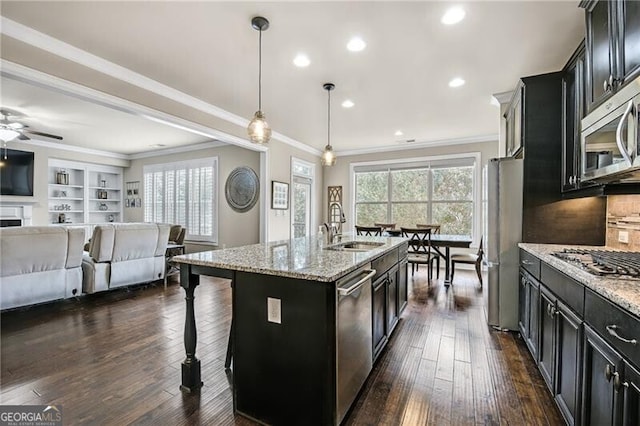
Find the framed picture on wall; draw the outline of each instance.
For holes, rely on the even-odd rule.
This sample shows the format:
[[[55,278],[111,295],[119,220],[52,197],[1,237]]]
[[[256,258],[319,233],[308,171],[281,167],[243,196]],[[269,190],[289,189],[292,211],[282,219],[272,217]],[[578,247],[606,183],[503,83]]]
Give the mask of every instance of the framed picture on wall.
[[[272,202],[271,209],[277,209],[284,210],[288,209],[289,184],[287,183],[276,181],[272,181]]]

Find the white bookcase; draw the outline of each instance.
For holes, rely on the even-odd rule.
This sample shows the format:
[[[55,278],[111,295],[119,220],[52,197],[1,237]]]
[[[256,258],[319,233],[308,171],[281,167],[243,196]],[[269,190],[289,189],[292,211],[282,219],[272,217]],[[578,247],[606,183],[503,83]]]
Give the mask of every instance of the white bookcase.
[[[119,222],[123,221],[123,171],[122,167],[108,166],[54,159],[49,159],[48,172],[48,207],[50,223],[71,223],[75,224],[90,223]],[[67,175],[67,177],[62,176],[58,174]]]

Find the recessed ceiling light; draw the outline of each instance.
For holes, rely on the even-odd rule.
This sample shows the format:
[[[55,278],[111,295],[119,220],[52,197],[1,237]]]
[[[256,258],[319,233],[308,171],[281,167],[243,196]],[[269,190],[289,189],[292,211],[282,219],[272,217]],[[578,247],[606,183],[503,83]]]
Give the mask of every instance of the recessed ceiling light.
[[[397,130],[395,133],[395,136],[403,136],[403,132],[401,130]]]
[[[348,99],[344,101],[343,101],[341,105],[345,108],[350,108],[354,106],[355,105],[354,102]]]
[[[295,66],[300,67],[306,67],[310,65],[310,60],[308,56],[302,53],[300,53],[294,58],[293,62]]]
[[[463,8],[459,6],[455,6],[448,9],[442,17],[441,22],[446,25],[452,25],[457,23],[464,19],[465,15],[465,12]]]
[[[347,43],[347,48],[349,51],[356,52],[362,51],[366,46],[366,43],[359,37],[354,37]]]
[[[465,80],[461,78],[457,77],[456,77],[449,82],[449,86],[453,88],[459,87],[465,84]]]

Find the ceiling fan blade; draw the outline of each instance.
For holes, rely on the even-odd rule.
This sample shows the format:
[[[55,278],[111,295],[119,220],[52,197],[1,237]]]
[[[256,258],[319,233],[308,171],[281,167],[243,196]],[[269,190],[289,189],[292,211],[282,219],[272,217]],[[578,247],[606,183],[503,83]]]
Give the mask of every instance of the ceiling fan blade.
[[[53,139],[62,140],[63,140],[63,137],[56,135],[46,133],[30,130],[24,130],[25,133],[28,133],[33,135],[42,136]]]
[[[30,140],[30,138],[23,133],[19,133],[21,134],[16,138],[19,140]]]

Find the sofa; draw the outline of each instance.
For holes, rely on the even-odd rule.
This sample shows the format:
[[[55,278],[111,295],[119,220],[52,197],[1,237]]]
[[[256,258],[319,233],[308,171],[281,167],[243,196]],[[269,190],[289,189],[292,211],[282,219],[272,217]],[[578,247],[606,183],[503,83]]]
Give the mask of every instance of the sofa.
[[[158,223],[118,223],[98,225],[94,228],[89,247],[89,251],[84,254],[82,261],[82,269],[83,273],[82,288],[83,292],[89,294],[135,284],[149,282],[163,279],[165,275],[166,262],[165,257],[166,248],[169,238],[170,225]]]
[[[25,226],[0,228],[0,309],[7,309],[72,297],[82,292],[82,262],[84,238],[84,228],[67,228],[60,226]]]

